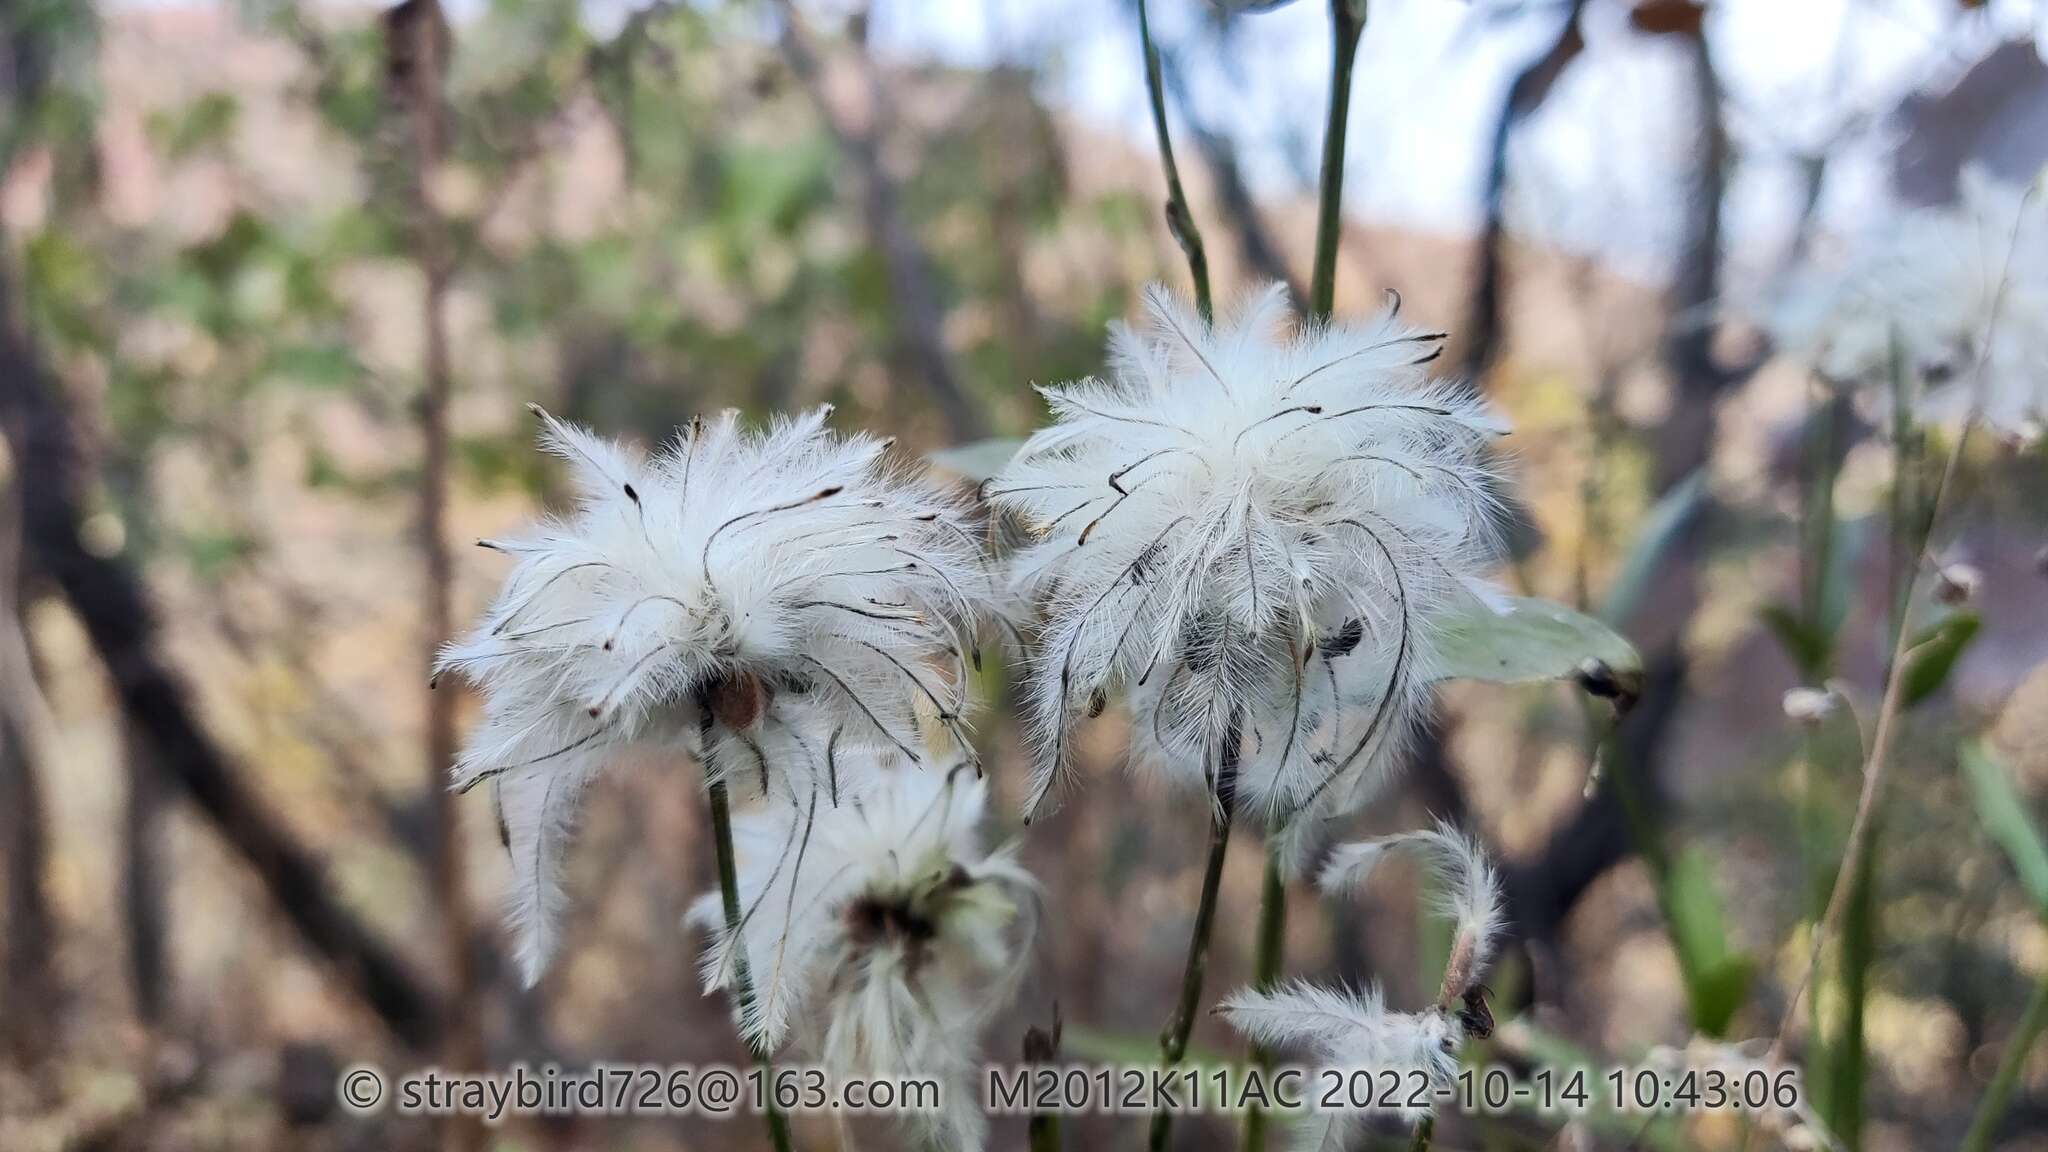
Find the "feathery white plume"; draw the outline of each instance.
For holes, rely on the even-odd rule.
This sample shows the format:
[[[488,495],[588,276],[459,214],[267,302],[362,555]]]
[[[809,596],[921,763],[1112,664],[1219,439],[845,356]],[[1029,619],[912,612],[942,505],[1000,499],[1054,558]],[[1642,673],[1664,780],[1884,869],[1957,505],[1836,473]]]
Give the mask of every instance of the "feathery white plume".
[[[2048,204],[2039,196],[1970,169],[1960,179],[1958,200],[1950,205],[1918,209],[1873,231],[1843,260],[1801,268],[1765,323],[1777,344],[1832,378],[1879,386],[1889,379],[1895,344],[1907,375],[1933,386],[1920,405],[1923,416],[1939,419],[1961,416],[1976,401],[1987,424],[2002,430],[2016,430],[2048,413]]]
[[[815,780],[833,792],[835,748],[870,743],[918,760],[920,716],[953,730],[964,755],[973,755],[960,730],[974,630],[991,591],[989,577],[960,505],[934,485],[897,474],[884,463],[887,442],[826,431],[827,407],[753,431],[733,412],[692,424],[652,460],[557,420],[538,408],[545,447],[568,462],[580,496],[574,512],[510,539],[480,542],[517,560],[499,596],[476,629],[443,652],[437,670],[461,673],[482,689],[485,712],[453,768],[457,789],[493,780],[515,876],[512,905],[521,971],[534,981],[553,952],[559,865],[582,787],[625,745],[651,743],[705,753],[702,731],[713,732],[710,763],[742,797],[770,791],[795,804]]]
[[[1316,1069],[1423,1072],[1435,1086],[1448,1084],[1456,1073],[1456,1049],[1464,1034],[1456,1015],[1445,1011],[1403,1013],[1389,1010],[1376,986],[1356,993],[1295,981],[1268,991],[1241,989],[1222,1001],[1217,1013],[1250,1041],[1270,1048],[1302,1050]],[[1346,1109],[1316,1109],[1297,1125],[1291,1146],[1299,1152],[1341,1152],[1366,1119],[1364,1112]],[[1398,1114],[1412,1121],[1427,1110],[1402,1108]]]
[[[1318,886],[1327,894],[1335,895],[1364,886],[1376,866],[1390,852],[1406,852],[1420,856],[1431,872],[1433,907],[1453,922],[1453,941],[1444,979],[1444,1000],[1448,1002],[1464,995],[1492,959],[1495,944],[1505,921],[1499,875],[1476,842],[1447,822],[1440,821],[1434,829],[1412,831],[1339,846],[1331,854],[1318,877]]]
[[[1242,1034],[1262,1046],[1306,1048],[1318,1067],[1420,1070],[1439,1086],[1455,1075],[1457,1049],[1467,1037],[1489,1035],[1492,1025],[1478,981],[1491,956],[1503,920],[1498,875],[1475,843],[1445,822],[1433,828],[1344,845],[1334,850],[1317,881],[1326,893],[1340,893],[1363,885],[1390,851],[1420,854],[1435,877],[1437,909],[1452,918],[1456,929],[1437,1004],[1414,1014],[1389,1010],[1376,987],[1354,994],[1297,981],[1271,991],[1238,990],[1217,1009]],[[1363,1119],[1358,1112],[1330,1110],[1313,1113],[1297,1132],[1294,1147],[1338,1152]],[[1426,1110],[1404,1110],[1401,1115],[1413,1121]]]
[[[986,853],[979,844],[987,786],[968,772],[870,764],[858,770],[867,791],[837,806],[766,804],[735,814],[734,829],[745,957],[755,992],[753,1009],[738,1019],[748,1040],[777,1047],[795,1025],[800,1044],[840,1076],[933,1075],[946,1082],[944,1112],[913,1117],[942,1148],[980,1148],[986,1133],[972,1083],[980,1026],[1012,999],[1025,969],[1035,925],[1038,887],[1007,849]],[[717,892],[695,903],[688,918],[714,934],[701,966],[707,990],[727,987],[737,967]]]
[[[1504,429],[1476,398],[1427,374],[1443,338],[1399,323],[1398,300],[1370,322],[1278,331],[1289,313],[1282,287],[1258,291],[1213,330],[1158,286],[1147,289],[1145,329],[1111,328],[1109,378],[1042,390],[1055,416],[983,490],[994,506],[1020,517],[1037,539],[1011,560],[1012,584],[1042,617],[1028,687],[1037,762],[1028,809],[1035,814],[1065,782],[1069,739],[1079,713],[1095,714],[1118,685],[1129,685],[1137,754],[1185,783],[1207,787],[1224,747],[1242,740],[1235,794],[1243,806],[1282,823],[1307,810],[1343,811],[1375,791],[1427,688],[1432,615],[1475,585],[1493,554],[1494,484],[1483,451]]]

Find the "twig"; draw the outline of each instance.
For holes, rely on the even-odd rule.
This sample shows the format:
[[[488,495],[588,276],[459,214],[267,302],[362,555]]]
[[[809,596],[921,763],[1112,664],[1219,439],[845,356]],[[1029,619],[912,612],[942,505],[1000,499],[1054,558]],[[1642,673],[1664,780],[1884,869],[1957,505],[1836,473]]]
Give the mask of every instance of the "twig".
[[[1213,320],[1213,301],[1203,240],[1188,205],[1174,156],[1168,124],[1160,55],[1152,39],[1145,0],[1138,0],[1137,12],[1144,59],[1146,83],[1156,135],[1168,188],[1168,199],[1165,209],[1168,226],[1188,261],[1199,313],[1205,322]]]
[[[783,26],[780,42],[783,55],[811,98],[828,132],[860,184],[863,213],[870,241],[882,259],[890,297],[887,312],[892,356],[904,371],[921,378],[957,441],[975,440],[987,436],[986,418],[958,379],[943,333],[944,310],[931,260],[905,216],[898,187],[881,161],[881,148],[894,117],[889,94],[872,59],[862,52],[859,58],[870,112],[865,125],[850,124],[825,92],[820,56],[808,27],[790,0],[779,3]]]
[[[728,792],[723,779],[713,776],[708,785],[710,821],[713,834],[719,886],[729,952],[733,957],[733,987],[742,1018],[751,1016],[755,997],[744,941]],[[749,1039],[747,1045],[755,1063],[764,1073],[770,1090],[763,1095],[764,1116],[771,1141],[777,1152],[791,1152],[792,1145],[787,1121],[775,1103],[771,1062],[765,1044]]]
[[[1161,1036],[1162,1065],[1177,1066],[1184,1056],[1201,996],[1231,826],[1242,739],[1239,719],[1233,716],[1220,747],[1213,786],[1210,839],[1204,876],[1175,1012]],[[1174,1114],[1164,1109],[1153,1113],[1148,1136],[1148,1152],[1165,1152]]]

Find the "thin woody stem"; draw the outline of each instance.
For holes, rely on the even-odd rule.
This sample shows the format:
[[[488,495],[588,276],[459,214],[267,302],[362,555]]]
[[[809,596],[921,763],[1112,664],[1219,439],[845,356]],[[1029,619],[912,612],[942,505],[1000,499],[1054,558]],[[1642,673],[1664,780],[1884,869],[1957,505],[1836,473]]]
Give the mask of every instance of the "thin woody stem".
[[[1165,210],[1169,228],[1188,261],[1199,313],[1205,323],[1213,320],[1213,303],[1204,243],[1187,202],[1175,159],[1168,125],[1160,56],[1152,40],[1145,0],[1138,0],[1137,13],[1144,58],[1146,84],[1156,136],[1168,189],[1168,199]]]
[[[731,953],[734,957],[733,987],[742,1017],[752,1015],[755,994],[745,950],[728,792],[723,779],[714,779],[708,786],[710,818],[714,842],[722,909]],[[777,1152],[792,1152],[792,1144],[787,1121],[774,1101],[774,1095],[771,1091],[764,1096],[764,1115],[771,1142]],[[755,1063],[769,1077],[772,1089],[772,1067],[766,1046],[750,1040],[748,1046]]]
[[[1212,796],[1210,840],[1202,888],[1190,940],[1176,1009],[1161,1037],[1162,1066],[1173,1067],[1182,1061],[1200,1001],[1231,826],[1242,741],[1240,721],[1233,716],[1219,751]],[[1148,1135],[1148,1152],[1164,1152],[1168,1144],[1173,1113],[1162,1109],[1153,1114]]]

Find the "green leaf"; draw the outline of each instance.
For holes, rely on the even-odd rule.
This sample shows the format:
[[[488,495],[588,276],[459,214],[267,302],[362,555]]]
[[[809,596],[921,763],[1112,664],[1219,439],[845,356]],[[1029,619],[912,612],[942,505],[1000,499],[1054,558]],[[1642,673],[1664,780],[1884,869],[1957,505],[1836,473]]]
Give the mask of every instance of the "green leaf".
[[[1704,499],[1707,489],[1705,468],[1696,470],[1668,490],[1649,510],[1625,560],[1609,585],[1599,613],[1603,620],[1617,624],[1625,620],[1639,608],[1653,576],[1664,556],[1682,535]]]
[[[1915,636],[1908,652],[1902,688],[1904,705],[1910,706],[1919,703],[1939,690],[1947,680],[1961,654],[1981,628],[1981,619],[1975,612],[1963,611],[1950,615],[1930,626]]]
[[[1807,622],[1796,609],[1783,604],[1773,603],[1759,610],[1759,618],[1777,640],[1805,677],[1826,666],[1832,646],[1830,637]]]
[[[1676,855],[1663,879],[1662,906],[1687,989],[1694,1027],[1710,1036],[1721,1036],[1746,996],[1753,968],[1749,960],[1729,947],[1727,929],[1713,881],[1711,859],[1697,847],[1688,847]]]
[[[1962,746],[1960,759],[1981,824],[2010,860],[2026,892],[2043,915],[2048,917],[2048,846],[2013,784],[2003,760],[1979,741]]]
[[[926,458],[933,467],[975,482],[985,481],[999,472],[1013,458],[1025,442],[1019,438],[991,438],[933,452]]]
[[[1554,602],[1534,598],[1508,597],[1504,614],[1474,599],[1435,619],[1438,679],[1469,679],[1500,683],[1522,683],[1575,677],[1587,660],[1597,661],[1626,683],[1641,678],[1641,658],[1631,644],[1603,622]]]

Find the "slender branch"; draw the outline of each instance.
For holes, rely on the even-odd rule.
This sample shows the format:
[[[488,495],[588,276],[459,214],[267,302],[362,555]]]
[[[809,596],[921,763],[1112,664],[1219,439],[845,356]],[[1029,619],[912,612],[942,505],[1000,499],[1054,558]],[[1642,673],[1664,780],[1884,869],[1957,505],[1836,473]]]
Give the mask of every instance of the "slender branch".
[[[425,281],[421,318],[424,335],[423,388],[418,411],[424,448],[417,528],[425,596],[422,644],[423,668],[430,668],[453,632],[453,562],[446,538],[450,464],[448,413],[453,387],[447,315],[453,260],[448,229],[429,192],[430,181],[447,154],[450,132],[443,88],[452,47],[450,30],[437,0],[407,0],[386,13],[388,80],[408,117],[413,185],[410,204],[418,264]],[[456,753],[457,696],[451,687],[427,690],[424,759],[432,816],[431,865],[442,922],[443,956],[453,976],[446,1002],[444,1061],[456,1069],[477,1067],[483,1059],[477,1004],[478,977],[470,935],[458,798],[443,784]],[[472,1118],[450,1117],[441,1125],[446,1152],[469,1152],[484,1146],[484,1127]]]
[[[1325,322],[1333,312],[1337,255],[1341,233],[1341,207],[1345,150],[1353,68],[1359,43],[1366,21],[1366,0],[1331,0],[1333,35],[1332,81],[1321,168],[1316,247],[1310,293],[1310,319]]]
[[[724,780],[715,776],[708,785],[710,820],[714,840],[717,872],[729,951],[733,958],[733,987],[742,1018],[752,1014],[755,995],[744,942],[728,792]],[[787,1121],[775,1103],[774,1092],[764,1095],[765,1119],[771,1141],[777,1152],[791,1152],[792,1145]],[[756,1065],[767,1074],[772,1089],[772,1067],[769,1054],[763,1042],[748,1040],[747,1045]]]
[[[863,214],[870,241],[882,259],[889,292],[888,320],[892,358],[903,371],[921,378],[955,437],[962,442],[987,436],[986,419],[958,376],[944,338],[944,307],[932,262],[904,211],[899,187],[882,161],[882,147],[894,122],[893,101],[874,62],[864,49],[857,53],[869,112],[864,124],[854,123],[826,93],[823,61],[812,32],[790,0],[780,0],[783,28],[779,43],[785,59],[810,96],[828,132],[860,186]]]
[[[1173,1067],[1182,1061],[1200,1001],[1231,826],[1242,741],[1240,718],[1233,716],[1219,750],[1213,786],[1210,839],[1204,876],[1175,1012],[1161,1036],[1162,1066]],[[1173,1117],[1167,1110],[1153,1113],[1148,1138],[1148,1152],[1165,1152]]]
[[[2048,973],[2044,973],[2037,982],[2024,1014],[2010,1037],[1992,1081],[1988,1087],[1961,1145],[1960,1152],[1989,1152],[1994,1135],[2037,1039],[2048,1022]]]
[[[1516,129],[1542,104],[1567,66],[1584,48],[1579,19],[1585,0],[1573,0],[1551,44],[1519,71],[1509,86],[1493,128],[1483,200],[1482,226],[1464,333],[1465,347],[1460,374],[1473,379],[1481,375],[1495,358],[1501,336],[1506,254],[1505,204],[1510,144]]]
[[[1188,205],[1173,152],[1168,124],[1160,54],[1152,39],[1145,0],[1138,0],[1137,12],[1144,57],[1146,82],[1154,126],[1168,189],[1168,199],[1165,209],[1168,226],[1188,261],[1198,309],[1205,322],[1213,319],[1213,300],[1203,239]]]
[[[58,387],[11,308],[6,271],[0,268],[0,418],[20,479],[25,541],[35,567],[53,583],[76,612],[106,672],[125,722],[153,747],[155,763],[248,865],[299,937],[328,962],[339,983],[360,998],[396,1036],[417,1050],[431,1049],[439,1037],[442,1013],[434,991],[341,901],[318,857],[310,853],[237,773],[227,754],[201,725],[186,684],[160,659],[158,617],[138,575],[118,557],[103,556],[86,548],[80,537],[90,470]]]

